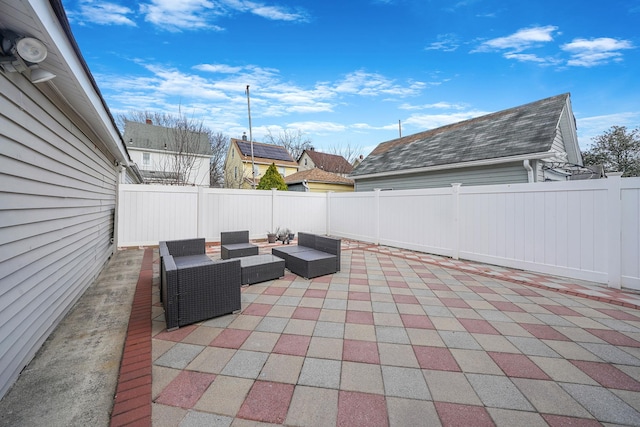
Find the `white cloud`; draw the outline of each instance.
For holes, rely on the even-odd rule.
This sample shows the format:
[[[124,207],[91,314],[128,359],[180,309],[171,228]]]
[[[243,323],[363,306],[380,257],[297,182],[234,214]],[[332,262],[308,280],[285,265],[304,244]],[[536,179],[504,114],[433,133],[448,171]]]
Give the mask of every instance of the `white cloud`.
[[[566,64],[570,66],[575,66],[590,67],[605,64],[611,61],[618,62],[622,60],[622,55],[621,50],[630,49],[634,48],[632,42],[625,40],[619,40],[611,38],[601,38],[589,39],[578,38],[569,43],[562,45],[561,49],[571,54],[571,58]]]
[[[399,106],[398,108],[404,110],[418,110],[431,109],[458,110],[462,110],[468,107],[464,104],[459,104],[444,102],[436,102],[438,103],[417,105],[406,104],[406,103]]]
[[[155,25],[160,26],[169,31],[181,31],[187,29],[195,30],[202,29],[208,29],[219,30],[220,28],[210,23],[212,19],[225,13],[223,9],[214,2],[206,0],[152,0],[148,3],[141,3],[140,10],[145,16],[145,20]]]
[[[555,26],[544,26],[542,27],[535,27],[520,29],[515,33],[505,37],[500,37],[483,42],[475,51],[478,52],[483,52],[501,50],[507,50],[511,53],[516,53],[541,44],[553,41],[553,34],[559,28]]]
[[[79,14],[72,14],[73,17],[85,22],[90,22],[102,25],[117,25],[136,26],[136,24],[129,16],[134,15],[134,11],[130,8],[113,3],[107,2],[84,2],[80,4],[80,10]]]
[[[382,75],[374,73],[370,73],[360,70],[349,74],[341,81],[337,83],[334,87],[335,92],[342,94],[350,94],[364,96],[378,96],[382,95],[405,96],[416,95],[426,87],[426,83],[417,81],[409,82],[407,86],[400,85]]]
[[[446,52],[452,52],[456,50],[460,46],[460,42],[455,34],[442,34],[437,36],[438,41],[431,43],[429,46],[425,47],[425,50],[440,50]]]
[[[270,20],[304,22],[308,22],[309,18],[303,10],[292,10],[284,6],[268,5],[251,1],[235,0],[151,0],[140,5],[140,10],[145,16],[145,20],[169,31],[198,30],[205,29],[222,32],[223,28],[212,23],[217,19],[237,13],[249,13]]]
[[[250,13],[271,20],[288,21],[307,22],[309,18],[306,12],[301,9],[293,10],[283,6],[266,5],[262,3],[252,1],[240,0],[220,0],[220,3],[232,11],[244,13]]]
[[[242,67],[235,66],[231,66],[224,64],[200,64],[193,67],[194,69],[207,72],[225,74],[231,74],[238,73],[242,71]]]

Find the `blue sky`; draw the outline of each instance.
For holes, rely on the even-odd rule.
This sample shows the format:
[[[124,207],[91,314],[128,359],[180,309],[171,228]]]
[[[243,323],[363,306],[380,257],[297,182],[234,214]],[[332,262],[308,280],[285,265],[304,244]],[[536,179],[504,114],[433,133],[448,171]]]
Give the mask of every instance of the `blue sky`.
[[[379,143],[398,137],[400,120],[404,136],[570,91],[581,149],[590,146],[592,138],[614,125],[640,127],[640,0],[585,1],[401,0],[142,0],[62,0],[77,42],[113,114],[140,111],[182,112],[233,138],[248,132],[246,85],[250,85],[253,139],[260,142],[267,132],[300,131],[320,150],[340,149],[347,146],[367,154]]]

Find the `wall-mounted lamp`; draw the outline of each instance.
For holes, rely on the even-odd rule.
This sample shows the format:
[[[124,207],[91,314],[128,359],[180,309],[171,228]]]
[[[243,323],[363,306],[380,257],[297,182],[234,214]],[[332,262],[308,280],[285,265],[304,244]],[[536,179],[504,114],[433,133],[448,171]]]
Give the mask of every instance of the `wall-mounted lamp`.
[[[23,73],[29,70],[29,77],[32,83],[40,83],[57,77],[52,73],[38,66],[47,56],[47,48],[40,40],[30,37],[20,36],[13,31],[5,30],[0,32],[0,67],[6,72],[16,72]]]

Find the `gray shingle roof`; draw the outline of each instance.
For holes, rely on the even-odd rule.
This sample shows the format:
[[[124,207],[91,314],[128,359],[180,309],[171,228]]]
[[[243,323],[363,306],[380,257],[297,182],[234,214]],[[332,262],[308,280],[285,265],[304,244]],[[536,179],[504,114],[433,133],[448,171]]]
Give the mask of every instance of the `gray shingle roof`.
[[[382,143],[351,173],[352,177],[377,173],[412,169],[536,153],[549,151],[556,135],[556,129],[563,111],[570,95],[566,93],[524,105]]]
[[[177,146],[177,142],[179,138],[178,134],[179,130],[145,123],[126,121],[125,126],[124,138],[126,146],[146,149],[161,150],[178,151],[171,148]],[[193,154],[212,155],[211,146],[207,135],[203,133],[189,132],[190,136],[185,148],[179,151],[189,151]]]

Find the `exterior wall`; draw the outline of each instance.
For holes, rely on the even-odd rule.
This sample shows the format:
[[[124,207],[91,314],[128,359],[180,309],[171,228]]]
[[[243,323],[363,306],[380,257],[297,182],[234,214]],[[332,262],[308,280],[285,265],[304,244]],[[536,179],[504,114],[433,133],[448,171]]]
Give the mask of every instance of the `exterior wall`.
[[[73,110],[61,106],[67,105],[55,91],[44,85],[37,88],[21,75],[0,73],[0,377],[0,398],[5,393],[51,332],[80,296],[98,275],[114,250],[113,237],[118,174],[114,161],[101,141],[88,136],[86,125]]]
[[[148,170],[162,172],[171,172],[173,169],[172,164],[175,160],[175,153],[148,149],[142,149],[135,147],[128,147],[131,159],[137,164],[140,170]],[[188,177],[187,182],[193,185],[210,187],[210,156],[199,155],[195,155],[194,163]],[[144,163],[144,153],[149,153],[149,164]]]
[[[355,191],[371,191],[375,189],[395,190],[448,187],[453,183],[461,183],[465,186],[488,185],[515,183],[528,183],[527,172],[521,162],[481,167],[463,168],[435,171],[417,174],[411,174],[365,179],[356,178]]]
[[[225,188],[234,188],[251,189],[250,183],[252,176],[252,168],[251,161],[243,161],[242,156],[235,145],[231,144],[225,160]],[[266,172],[272,162],[265,163],[261,160],[257,161],[254,160],[254,164],[257,168],[257,172],[255,177],[257,186],[260,179]],[[276,163],[277,170],[284,176],[288,176],[298,171],[296,166],[280,166]],[[241,183],[243,177],[249,181]],[[236,177],[235,168],[237,168],[237,179]]]
[[[224,179],[226,188],[241,188],[241,183],[243,176],[244,167],[241,159],[241,155],[234,144],[230,144],[225,161],[224,169],[225,173]],[[249,173],[248,177],[251,177],[251,171],[249,167]],[[237,170],[237,174],[233,171]]]
[[[311,158],[305,152],[301,157],[298,163],[299,167],[298,168],[299,171],[310,170],[314,168],[315,164]]]
[[[309,191],[312,192],[353,192],[354,188],[352,186],[326,183],[321,183],[309,182]]]

